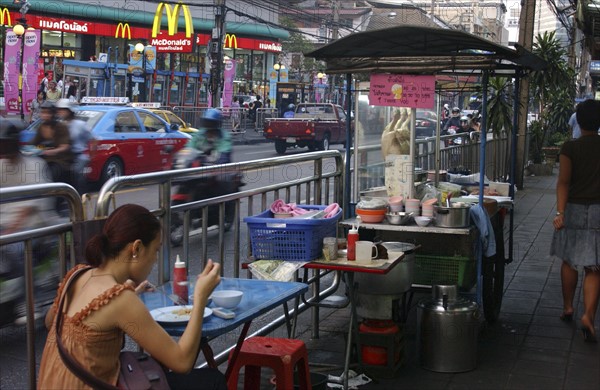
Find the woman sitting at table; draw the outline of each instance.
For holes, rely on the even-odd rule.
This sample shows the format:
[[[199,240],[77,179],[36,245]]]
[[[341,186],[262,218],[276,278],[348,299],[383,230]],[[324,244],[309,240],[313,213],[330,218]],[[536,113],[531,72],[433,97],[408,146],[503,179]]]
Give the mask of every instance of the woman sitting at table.
[[[148,310],[136,293],[143,291],[147,283],[146,279],[153,267],[161,242],[161,226],[156,217],[142,206],[130,204],[117,208],[106,221],[102,233],[91,238],[86,247],[86,259],[91,266],[79,265],[69,272],[59,287],[56,299],[46,317],[46,326],[50,329],[43,353],[39,375],[39,388],[90,388],[67,368],[60,357],[55,339],[57,306],[66,281],[76,275],[65,295],[63,319],[61,340],[70,355],[92,374],[103,381],[116,385],[119,374],[119,355],[126,333],[155,359],[172,371],[166,374],[171,388],[222,389],[226,388],[225,378],[219,371],[212,369],[196,369],[185,375],[192,369],[198,354],[202,330],[203,314],[209,296],[220,281],[220,266],[209,260],[205,269],[199,276],[194,289],[194,303],[188,324],[183,334],[177,342],[152,318]]]

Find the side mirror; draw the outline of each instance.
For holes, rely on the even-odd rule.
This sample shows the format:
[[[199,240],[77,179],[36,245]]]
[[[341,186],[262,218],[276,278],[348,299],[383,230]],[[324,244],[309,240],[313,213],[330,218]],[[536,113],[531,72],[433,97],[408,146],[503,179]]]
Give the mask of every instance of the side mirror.
[[[190,124],[192,123],[187,122],[186,126],[189,127],[193,126]]]
[[[170,130],[173,131],[178,131],[180,128],[179,124],[173,123],[170,126]]]

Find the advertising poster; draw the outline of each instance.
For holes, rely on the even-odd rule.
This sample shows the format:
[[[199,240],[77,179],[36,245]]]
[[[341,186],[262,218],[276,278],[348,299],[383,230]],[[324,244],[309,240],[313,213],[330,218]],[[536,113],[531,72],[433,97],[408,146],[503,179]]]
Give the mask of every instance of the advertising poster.
[[[24,57],[22,73],[23,77],[23,87],[22,91],[23,99],[25,103],[24,110],[25,115],[29,115],[31,111],[31,106],[34,99],[35,101],[40,84],[39,80],[40,68],[40,56],[41,30],[27,30],[24,36]]]
[[[380,74],[372,74],[370,80],[369,104],[376,106],[389,106],[433,109],[435,101],[435,76],[431,75],[420,76],[416,75]]]
[[[234,81],[236,70],[236,62],[231,60],[226,60],[224,66],[224,74],[223,97],[223,107],[230,107],[232,102],[233,94],[233,89]]]
[[[6,112],[15,114],[20,112],[19,103],[19,93],[18,89],[19,70],[20,40],[16,34],[11,29],[7,29],[6,31],[4,61],[4,89]]]

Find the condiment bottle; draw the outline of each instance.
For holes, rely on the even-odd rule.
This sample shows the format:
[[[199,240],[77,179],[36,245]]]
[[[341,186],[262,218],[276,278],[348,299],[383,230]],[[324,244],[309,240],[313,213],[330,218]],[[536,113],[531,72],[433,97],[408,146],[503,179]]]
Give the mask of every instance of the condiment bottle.
[[[356,260],[356,243],[359,239],[358,228],[353,225],[351,229],[349,231],[347,237],[347,260],[352,261]]]
[[[178,254],[174,265],[173,280],[173,293],[179,297],[186,302],[188,301],[188,285],[186,264],[180,260],[180,256]]]

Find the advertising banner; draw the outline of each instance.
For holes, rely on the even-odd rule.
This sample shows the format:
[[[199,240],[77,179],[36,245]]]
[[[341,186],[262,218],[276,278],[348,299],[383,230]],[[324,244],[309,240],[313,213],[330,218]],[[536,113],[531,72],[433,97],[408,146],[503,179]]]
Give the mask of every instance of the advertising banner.
[[[376,106],[390,106],[433,109],[435,101],[435,76],[431,75],[420,76],[412,75],[382,74],[372,74],[370,80],[369,104]]]
[[[31,106],[34,99],[35,101],[40,84],[38,80],[40,73],[40,53],[41,49],[40,45],[41,41],[41,30],[26,30],[24,37],[24,56],[22,73],[23,77],[23,88],[22,90],[23,100],[25,104],[24,109],[25,115],[29,115],[31,111]]]
[[[9,113],[20,113],[19,102],[19,88],[18,84],[19,76],[20,46],[20,40],[16,34],[11,29],[7,29],[6,31],[4,57],[4,90],[6,111]]]
[[[136,68],[143,69],[144,65],[145,65],[147,71],[153,72],[156,68],[156,48],[153,46],[146,46],[144,52],[146,59],[145,64],[141,53],[135,50],[135,46],[130,44],[129,47],[129,61],[130,69]]]
[[[236,62],[231,60],[226,60],[224,67],[224,74],[223,97],[223,107],[230,107],[232,102],[233,94],[233,89],[234,81],[236,70]]]

